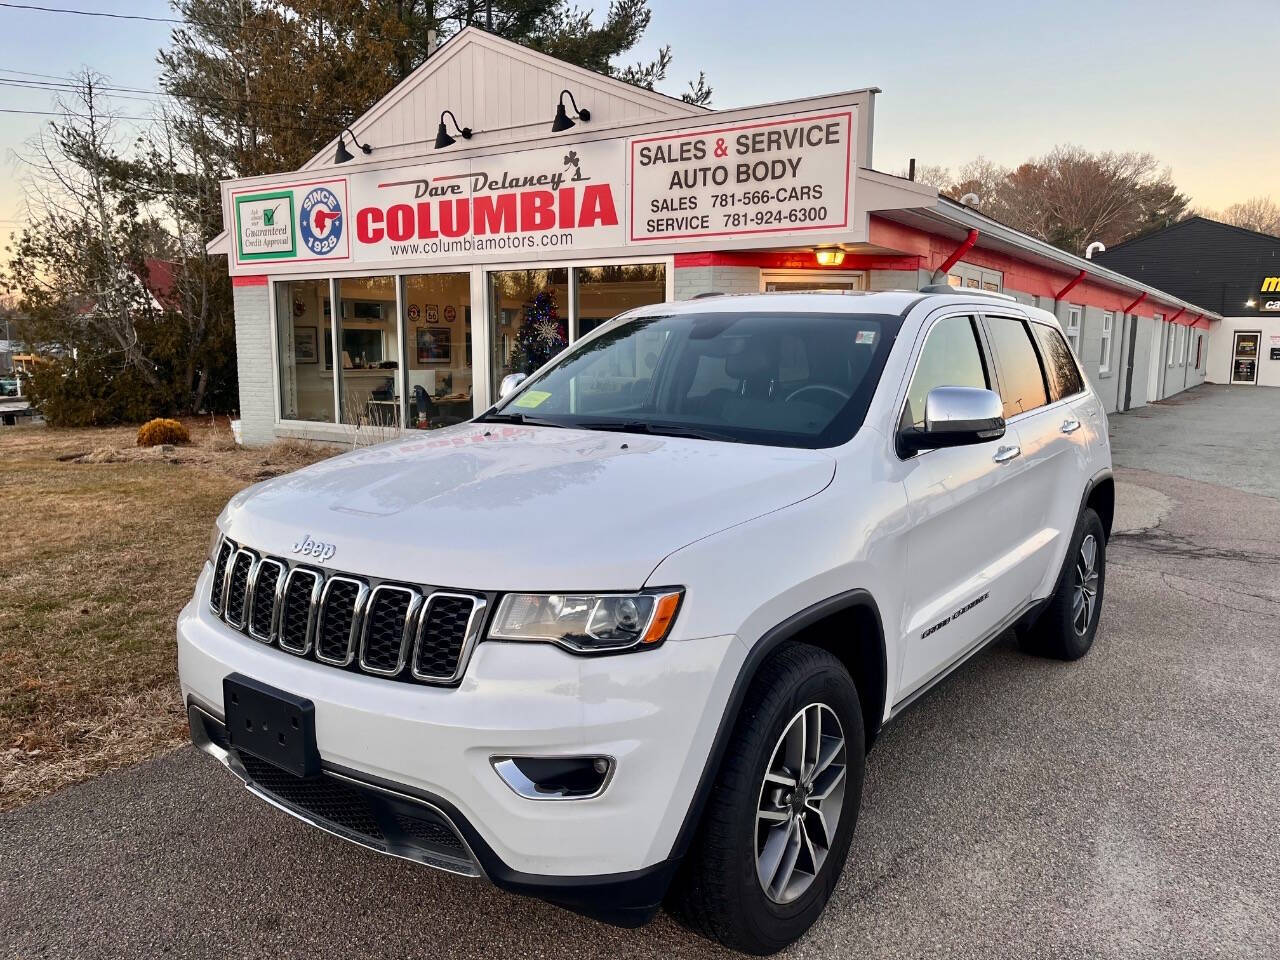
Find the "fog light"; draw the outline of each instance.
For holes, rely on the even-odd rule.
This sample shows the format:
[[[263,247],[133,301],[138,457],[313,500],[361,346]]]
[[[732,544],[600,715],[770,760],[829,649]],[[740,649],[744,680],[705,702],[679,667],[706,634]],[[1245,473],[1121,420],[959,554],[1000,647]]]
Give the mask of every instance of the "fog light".
[[[615,766],[613,758],[605,756],[557,757],[522,757],[494,756],[489,759],[500,778],[520,797],[536,800],[566,800],[589,799],[600,795],[607,786]]]

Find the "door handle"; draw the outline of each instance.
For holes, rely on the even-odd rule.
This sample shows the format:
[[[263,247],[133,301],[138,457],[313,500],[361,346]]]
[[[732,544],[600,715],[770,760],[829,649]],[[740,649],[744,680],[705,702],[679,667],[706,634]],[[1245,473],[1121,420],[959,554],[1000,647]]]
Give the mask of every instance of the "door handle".
[[[993,456],[993,461],[997,463],[1006,463],[1020,456],[1021,452],[1020,446],[1017,445],[1001,446]]]
[[[1074,418],[1066,419],[1061,426],[1061,432],[1065,434],[1069,434],[1074,432],[1080,428],[1081,424],[1079,420]]]

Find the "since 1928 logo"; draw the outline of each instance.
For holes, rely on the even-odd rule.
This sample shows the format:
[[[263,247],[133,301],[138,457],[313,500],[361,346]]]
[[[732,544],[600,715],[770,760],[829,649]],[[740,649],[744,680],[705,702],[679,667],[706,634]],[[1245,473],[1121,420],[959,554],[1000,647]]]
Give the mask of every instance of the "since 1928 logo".
[[[339,199],[331,189],[321,186],[313,189],[307,193],[300,206],[299,221],[300,234],[304,244],[315,256],[326,256],[335,250],[341,238],[343,230],[343,212]]]

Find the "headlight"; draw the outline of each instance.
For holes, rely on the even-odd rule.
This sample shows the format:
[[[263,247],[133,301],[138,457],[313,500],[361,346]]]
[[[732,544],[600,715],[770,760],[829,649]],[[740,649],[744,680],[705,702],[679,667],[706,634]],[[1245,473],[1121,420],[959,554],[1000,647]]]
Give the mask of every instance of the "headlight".
[[[217,551],[223,535],[221,530],[216,523],[211,538],[207,553],[207,560],[216,566],[217,558]]]
[[[551,642],[578,652],[606,652],[658,645],[667,637],[684,594],[682,589],[663,589],[629,594],[510,594],[504,597],[488,634],[490,639]]]

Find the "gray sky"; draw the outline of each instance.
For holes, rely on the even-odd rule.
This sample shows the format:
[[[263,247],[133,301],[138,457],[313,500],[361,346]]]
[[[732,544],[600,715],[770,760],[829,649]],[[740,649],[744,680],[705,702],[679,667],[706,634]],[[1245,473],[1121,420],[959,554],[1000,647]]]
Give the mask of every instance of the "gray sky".
[[[1171,167],[1175,181],[1201,207],[1216,208],[1260,194],[1280,197],[1280,0],[1162,0],[1055,0],[887,3],[857,2],[794,3],[769,0],[652,0],[653,25],[631,59],[648,58],[660,44],[670,43],[676,56],[665,92],[677,93],[703,68],[715,89],[714,106],[729,107],[879,85],[874,148],[876,167],[893,172],[904,169],[908,158],[954,167],[980,154],[1009,166],[1067,141],[1094,150],[1146,150]],[[18,71],[62,76],[87,65],[107,75],[113,85],[156,88],[155,51],[166,42],[171,25],[0,8],[0,76],[19,80]],[[0,234],[8,234],[22,214],[13,153],[48,120],[44,117],[0,113]],[[173,14],[163,0],[31,0],[46,5],[165,17]],[[52,100],[48,93],[0,85],[0,109],[49,110]],[[121,113],[143,116],[151,109],[146,101],[121,99],[115,103]],[[602,10],[603,0],[581,4]]]

